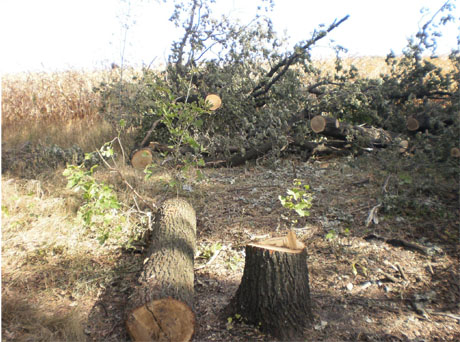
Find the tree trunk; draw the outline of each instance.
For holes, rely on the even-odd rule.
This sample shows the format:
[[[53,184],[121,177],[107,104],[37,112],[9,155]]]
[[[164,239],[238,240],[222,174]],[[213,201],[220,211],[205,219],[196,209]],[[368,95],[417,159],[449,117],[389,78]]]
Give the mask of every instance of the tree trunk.
[[[290,232],[289,237],[271,239],[260,243],[246,245],[246,253],[245,268],[241,283],[235,295],[226,310],[232,314],[238,314],[249,323],[259,327],[263,331],[283,340],[290,340],[304,337],[304,329],[310,326],[312,319],[306,249],[304,245],[295,239]]]
[[[145,260],[143,271],[139,279],[139,284],[130,297],[131,299],[127,312],[126,327],[133,341],[190,341],[194,331],[194,324],[195,320],[193,311],[194,291],[194,253],[196,242],[196,217],[194,209],[184,200],[179,198],[174,198],[164,202],[156,216],[152,234],[152,242]]]

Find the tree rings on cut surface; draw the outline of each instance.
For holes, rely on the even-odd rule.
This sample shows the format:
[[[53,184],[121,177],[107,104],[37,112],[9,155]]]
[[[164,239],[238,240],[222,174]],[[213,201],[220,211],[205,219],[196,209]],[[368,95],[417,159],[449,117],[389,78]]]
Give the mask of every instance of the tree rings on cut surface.
[[[221,99],[218,95],[214,94],[210,94],[206,97],[205,101],[210,104],[210,108],[208,108],[212,111],[214,111],[220,108],[222,103]]]
[[[407,119],[406,126],[409,131],[416,131],[418,130],[420,126],[418,121],[417,119],[413,117],[410,117]]]
[[[316,133],[320,133],[328,129],[333,129],[337,130],[340,126],[339,122],[337,119],[330,117],[326,117],[319,115],[317,115],[311,119],[310,124],[312,131]]]
[[[143,148],[133,153],[131,160],[131,163],[133,167],[140,170],[144,170],[146,166],[151,164],[153,160],[153,156],[151,150],[148,148]]]
[[[183,341],[190,341],[194,332],[195,318],[193,313],[189,306],[182,302],[171,298],[154,300],[139,307],[130,314],[126,322],[127,329],[130,336],[133,341],[172,341],[176,342]]]
[[[460,149],[456,147],[452,147],[454,148],[451,148],[450,153],[451,157],[458,158],[460,158]]]

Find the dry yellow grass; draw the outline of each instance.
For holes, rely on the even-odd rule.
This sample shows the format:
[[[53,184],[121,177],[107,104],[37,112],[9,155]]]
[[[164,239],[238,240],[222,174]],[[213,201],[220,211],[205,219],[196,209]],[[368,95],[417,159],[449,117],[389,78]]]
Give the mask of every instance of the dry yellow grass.
[[[25,181],[2,178],[2,338],[7,341],[40,341],[61,340],[84,341],[81,310],[90,303],[97,294],[99,281],[109,276],[110,267],[94,267],[94,258],[101,257],[103,250],[99,248],[96,240],[85,237],[74,216],[69,212],[66,199],[59,189],[59,181],[55,190],[43,188],[41,182],[34,180]],[[57,191],[53,196],[45,194]]]
[[[99,104],[99,96],[91,90],[109,75],[105,73],[85,73],[74,71],[57,73],[24,73],[5,75],[2,79],[2,124],[7,124],[24,119],[28,120],[53,121],[64,121],[85,118],[96,118]]]

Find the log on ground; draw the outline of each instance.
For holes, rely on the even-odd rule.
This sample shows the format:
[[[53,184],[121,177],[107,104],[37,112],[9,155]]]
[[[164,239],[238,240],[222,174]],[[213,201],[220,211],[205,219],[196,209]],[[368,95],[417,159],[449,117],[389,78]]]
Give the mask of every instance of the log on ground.
[[[312,318],[307,261],[307,252],[305,246],[295,239],[295,235],[292,231],[287,237],[270,239],[259,243],[246,245],[246,253],[245,268],[241,283],[235,295],[226,310],[226,314],[238,314],[249,323],[257,326],[260,330],[270,334],[275,337],[284,340],[291,340],[304,337],[305,329],[311,325]]]
[[[400,139],[399,139],[398,135],[380,128],[372,127],[366,127],[363,125],[353,125],[345,122],[341,122],[338,128],[331,124],[325,124],[323,129],[318,133],[328,137],[332,137],[338,139],[346,140],[350,142],[358,142],[360,147],[386,147],[392,145],[397,142],[399,144]],[[310,123],[311,127],[316,126],[321,127],[318,123],[312,122],[314,120],[319,121],[318,116],[315,116]]]
[[[143,148],[138,150],[134,151],[131,157],[131,165],[136,169],[140,170],[144,170],[147,165],[151,164],[153,160],[153,156],[152,152],[150,148]]]
[[[430,128],[430,117],[426,114],[420,114],[415,116],[411,116],[407,119],[406,124],[407,129],[412,132],[421,131],[423,131]]]
[[[184,199],[174,198],[164,202],[155,218],[152,234],[152,241],[145,260],[142,273],[139,278],[138,283],[131,296],[127,310],[126,325],[129,335],[133,341],[190,341],[194,333],[195,317],[193,312],[194,290],[194,252],[196,244],[196,217],[194,209]]]
[[[340,126],[339,122],[336,118],[317,115],[311,119],[310,124],[312,131],[316,133],[320,133],[324,131],[328,131],[330,135],[334,132],[339,132],[339,128]]]

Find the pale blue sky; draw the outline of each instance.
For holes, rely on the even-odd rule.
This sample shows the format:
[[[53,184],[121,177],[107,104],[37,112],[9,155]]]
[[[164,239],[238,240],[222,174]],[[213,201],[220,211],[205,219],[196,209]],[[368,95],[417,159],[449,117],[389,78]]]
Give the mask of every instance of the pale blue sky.
[[[116,0],[2,0],[0,6],[0,24],[1,40],[0,69],[3,73],[23,71],[106,68],[113,62],[119,63],[123,31],[119,22],[126,10],[126,4]],[[309,38],[312,31],[321,23],[329,24],[335,19],[350,14],[350,18],[333,32],[331,37],[349,50],[350,56],[369,55],[386,55],[392,48],[398,55],[406,44],[408,37],[417,31],[421,19],[420,8],[427,7],[434,11],[443,4],[444,0],[280,0],[275,0],[275,9],[271,16],[278,32],[286,32],[292,39],[292,43]],[[168,55],[170,44],[179,34],[168,20],[172,6],[155,0],[145,1],[132,0],[131,14],[136,23],[128,29],[125,57],[130,64],[147,64],[154,60],[154,64],[162,64]],[[257,0],[217,0],[218,11],[229,14],[245,23],[253,16]],[[459,23],[448,25],[438,51],[446,55],[456,45],[456,38],[459,33]],[[322,41],[314,51],[318,55],[327,54],[326,41]],[[457,19],[460,15],[458,8],[455,13]]]

